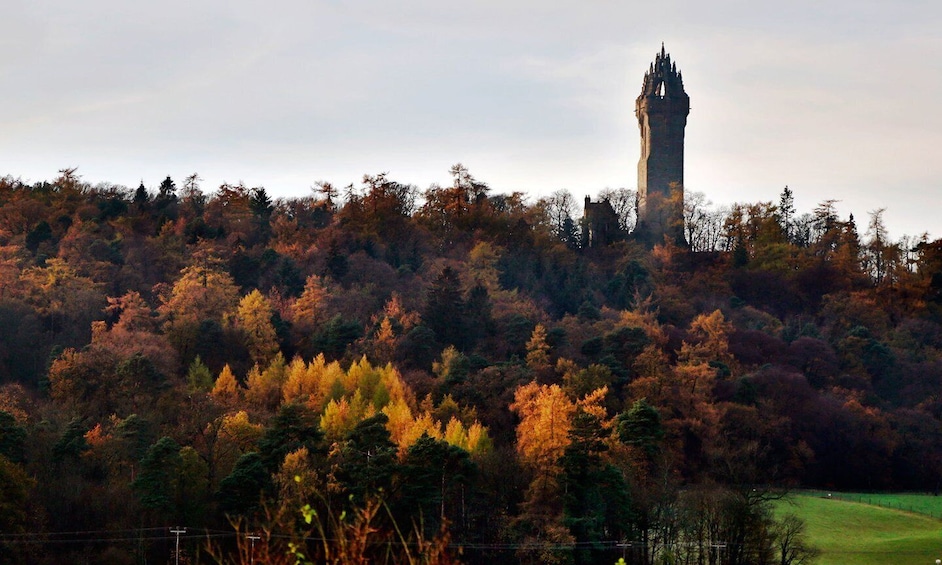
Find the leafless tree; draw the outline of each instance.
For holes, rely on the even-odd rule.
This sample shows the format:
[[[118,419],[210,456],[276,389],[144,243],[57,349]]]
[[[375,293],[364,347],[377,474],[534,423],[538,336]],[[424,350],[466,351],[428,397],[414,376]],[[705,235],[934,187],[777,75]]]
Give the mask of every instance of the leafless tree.
[[[599,199],[609,201],[618,217],[619,225],[619,229],[626,234],[631,232],[634,228],[636,223],[637,193],[634,189],[624,188],[606,188],[599,193]]]
[[[686,239],[692,251],[713,251],[720,248],[723,231],[723,226],[728,213],[722,208],[713,208],[713,203],[707,199],[703,192],[689,192],[685,192],[684,206],[684,222]]]
[[[814,562],[820,553],[818,549],[808,545],[805,535],[805,524],[803,520],[792,514],[787,514],[777,522],[774,529],[775,541],[779,555],[779,565],[808,565]]]
[[[560,189],[548,196],[540,199],[539,204],[543,206],[548,224],[553,234],[562,239],[566,239],[567,221],[572,222],[576,211],[576,201],[572,194],[566,189]]]

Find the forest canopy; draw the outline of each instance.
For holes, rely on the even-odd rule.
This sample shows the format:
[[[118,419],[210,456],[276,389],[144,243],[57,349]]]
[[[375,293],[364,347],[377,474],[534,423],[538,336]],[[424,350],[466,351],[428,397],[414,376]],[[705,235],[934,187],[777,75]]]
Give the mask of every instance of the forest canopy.
[[[634,191],[610,188],[598,194],[618,215],[618,235],[607,245],[587,246],[576,197],[564,190],[533,200],[521,193],[498,194],[457,164],[450,184],[421,190],[378,173],[341,189],[318,182],[307,197],[275,199],[262,187],[226,184],[204,193],[198,175],[135,188],[84,182],[73,168],[43,183],[0,177],[0,408],[0,555],[48,564],[70,560],[128,564],[165,551],[167,541],[147,541],[144,531],[181,524],[195,531],[231,531],[230,519],[258,525],[277,508],[360,511],[383,505],[373,525],[390,533],[395,523],[462,548],[468,561],[594,563],[630,554],[638,564],[706,550],[724,539],[723,563],[784,563],[780,541],[795,534],[793,520],[776,521],[769,502],[785,488],[939,490],[942,457],[942,240],[907,236],[891,241],[878,209],[859,227],[854,217],[840,218],[831,199],[800,214],[787,186],[778,201],[714,207],[702,193],[688,193],[683,205],[685,246],[669,240],[650,247],[632,239]],[[56,538],[75,531],[138,533],[103,550],[92,537]]]

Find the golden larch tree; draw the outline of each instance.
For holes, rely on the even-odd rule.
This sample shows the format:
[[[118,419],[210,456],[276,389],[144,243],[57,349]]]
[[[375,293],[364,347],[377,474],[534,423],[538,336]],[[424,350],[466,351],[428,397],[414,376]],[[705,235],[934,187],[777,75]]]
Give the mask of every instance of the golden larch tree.
[[[271,321],[272,313],[271,305],[267,298],[256,289],[240,300],[236,316],[236,324],[243,333],[246,345],[252,359],[255,363],[262,364],[268,363],[279,349],[277,334]]]

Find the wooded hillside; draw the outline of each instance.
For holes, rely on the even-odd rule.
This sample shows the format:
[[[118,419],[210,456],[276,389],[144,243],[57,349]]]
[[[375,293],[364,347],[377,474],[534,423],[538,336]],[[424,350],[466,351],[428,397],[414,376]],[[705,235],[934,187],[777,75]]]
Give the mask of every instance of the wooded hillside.
[[[888,238],[877,210],[860,231],[853,218],[838,218],[832,200],[799,215],[786,188],[780,202],[747,203],[720,210],[695,193],[685,201],[687,249],[668,243],[648,249],[627,237],[606,247],[582,248],[576,199],[564,190],[535,201],[520,193],[496,194],[457,164],[450,184],[421,190],[379,174],[342,190],[321,182],[307,198],[273,200],[264,189],[229,184],[203,193],[196,175],[151,189],[87,184],[71,169],[52,181],[27,184],[11,177],[0,178],[0,484],[0,553],[38,563],[132,563],[165,558],[166,541],[151,540],[146,532],[180,524],[195,532],[232,532],[229,519],[241,516],[248,532],[264,522],[265,509],[315,507],[324,514],[385,504],[374,524],[391,536],[393,522],[432,539],[445,528],[465,561],[595,563],[625,556],[628,562],[653,563],[664,556],[718,553],[723,563],[766,563],[785,550],[789,524],[772,518],[769,501],[779,487],[939,490],[942,456],[942,240]],[[606,190],[626,233],[632,228],[632,191]]]

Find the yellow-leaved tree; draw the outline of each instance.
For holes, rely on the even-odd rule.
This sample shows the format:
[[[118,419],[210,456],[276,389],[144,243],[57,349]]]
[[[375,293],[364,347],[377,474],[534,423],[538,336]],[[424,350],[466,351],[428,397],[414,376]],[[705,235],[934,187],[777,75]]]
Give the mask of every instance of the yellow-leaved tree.
[[[241,299],[236,314],[236,325],[241,331],[251,358],[255,363],[262,365],[269,362],[279,350],[277,334],[271,320],[272,316],[272,309],[270,301],[256,289]]]
[[[234,405],[242,399],[242,390],[239,386],[235,376],[227,363],[220,373],[211,392],[212,397],[224,405]]]
[[[541,324],[537,324],[532,332],[531,337],[526,346],[527,353],[526,358],[527,366],[532,370],[538,372],[542,372],[550,369],[550,360],[549,355],[550,347],[547,341],[547,333],[545,327]]]
[[[297,361],[292,363],[284,390],[285,398],[308,398],[309,405],[323,410],[320,423],[328,441],[339,441],[352,431],[358,423],[381,412],[387,417],[386,427],[390,433],[390,440],[397,445],[400,457],[404,457],[409,448],[424,435],[434,439],[442,440],[468,451],[472,457],[478,457],[490,451],[491,443],[486,428],[475,419],[472,411],[462,412],[449,396],[442,402],[455,407],[438,410],[429,402],[418,409],[412,392],[392,365],[374,366],[364,356],[344,372],[336,361],[326,365],[323,356],[318,356],[304,371]]]
[[[733,325],[726,321],[721,311],[717,310],[709,314],[701,314],[692,321],[689,330],[690,339],[683,342],[673,374],[672,383],[676,388],[673,403],[681,410],[689,414],[711,402],[712,393],[718,374],[724,370],[728,373],[732,370],[733,358],[728,349],[728,336],[733,329]]]
[[[562,563],[568,560],[566,553],[557,549],[571,545],[575,540],[563,521],[563,494],[559,481],[562,471],[560,460],[571,442],[570,434],[573,418],[579,406],[559,385],[542,385],[532,382],[517,388],[510,408],[518,415],[520,422],[517,427],[517,453],[522,466],[531,473],[532,477],[518,516],[515,521],[515,527],[523,533],[523,547],[517,552],[522,560],[538,560],[544,563]]]
[[[246,411],[239,411],[222,416],[210,425],[216,427],[215,441],[212,446],[211,463],[213,488],[218,487],[218,482],[230,473],[239,457],[246,453],[258,450],[257,443],[264,433],[264,427],[260,424],[252,423]]]
[[[165,334],[184,360],[190,359],[203,338],[200,327],[202,322],[207,321],[222,325],[226,317],[236,310],[239,300],[238,289],[228,273],[212,266],[208,264],[194,264],[183,269],[178,279],[169,291],[161,296],[162,304],[158,307],[158,311],[165,321],[164,328]]]
[[[193,323],[197,324],[204,320],[213,320],[221,322],[225,314],[234,310],[238,302],[238,290],[231,276],[223,270],[200,264],[195,264],[182,269],[180,276],[174,284],[168,296],[163,297],[163,302],[158,311],[165,316],[172,327],[184,324]]]
[[[321,421],[321,425],[328,439],[333,440],[339,439],[359,422],[381,411],[390,404],[396,404],[408,406],[416,404],[411,391],[404,382],[396,369],[390,364],[381,367],[373,366],[365,356],[349,366],[348,371],[326,370],[333,366],[339,369],[339,364],[332,363],[324,368],[322,356],[314,361],[323,367],[323,377],[319,379],[319,389],[324,392],[324,398],[328,398]]]
[[[286,380],[287,367],[283,356],[279,351],[263,371],[258,365],[253,366],[247,377],[247,387],[245,393],[245,398],[249,403],[257,408],[274,412],[280,404],[283,396],[282,390]]]
[[[521,418],[517,428],[517,451],[522,463],[539,475],[556,475],[559,471],[558,460],[563,454],[570,441],[568,435],[572,417],[576,409],[576,403],[572,401],[563,389],[557,385],[539,385],[535,381],[518,388],[514,395],[514,403],[509,407]]]
[[[305,286],[300,297],[294,301],[291,308],[292,322],[296,330],[304,334],[308,334],[316,330],[318,326],[327,320],[326,304],[328,293],[326,282],[321,276],[311,275],[306,280]]]

